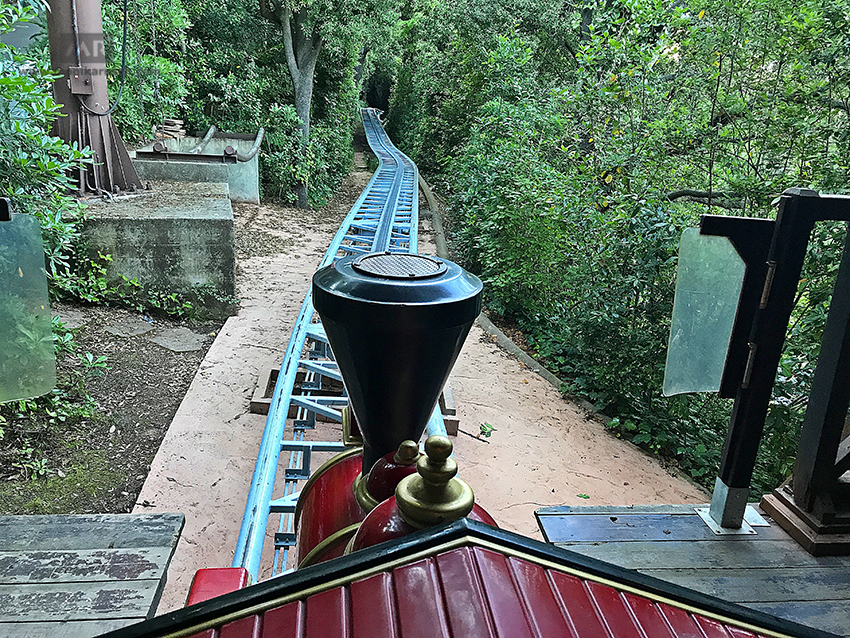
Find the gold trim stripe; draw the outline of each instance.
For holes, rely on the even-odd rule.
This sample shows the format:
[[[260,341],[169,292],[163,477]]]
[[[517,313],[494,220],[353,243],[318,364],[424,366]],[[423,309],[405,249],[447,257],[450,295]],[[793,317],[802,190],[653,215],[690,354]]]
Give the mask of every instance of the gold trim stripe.
[[[341,529],[325,538],[310,550],[306,556],[301,561],[298,566],[298,570],[322,561],[317,560],[334,544],[347,535],[353,536],[362,523],[358,522]]]

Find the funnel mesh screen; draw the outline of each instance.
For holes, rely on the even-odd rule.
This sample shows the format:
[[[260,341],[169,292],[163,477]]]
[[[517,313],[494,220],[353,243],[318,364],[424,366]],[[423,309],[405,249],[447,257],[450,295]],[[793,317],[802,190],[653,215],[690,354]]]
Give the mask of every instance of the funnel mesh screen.
[[[357,259],[352,263],[352,267],[361,273],[376,277],[413,280],[437,276],[447,271],[447,266],[440,261],[426,256],[414,254],[401,254],[380,253],[363,256]]]

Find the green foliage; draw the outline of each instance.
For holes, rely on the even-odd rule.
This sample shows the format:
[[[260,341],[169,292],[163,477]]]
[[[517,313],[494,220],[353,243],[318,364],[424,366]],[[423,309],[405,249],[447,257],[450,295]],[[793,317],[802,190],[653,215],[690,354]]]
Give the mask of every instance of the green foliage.
[[[264,195],[294,203],[296,186],[309,182],[311,205],[321,205],[328,201],[348,170],[351,160],[351,141],[359,91],[354,83],[354,70],[359,43],[354,29],[333,30],[346,17],[342,13],[332,15],[332,20],[313,25],[327,35],[315,75],[310,143],[302,149],[300,143],[300,121],[293,108],[294,90],[284,55],[283,35],[279,27],[261,16],[259,6],[232,1],[186,0],[185,5],[192,25],[188,32],[186,68],[191,81],[186,116],[189,125],[202,133],[213,123],[222,130],[253,132],[262,126],[266,131],[266,140],[260,154],[261,177]]]
[[[153,130],[164,118],[180,116],[189,90],[185,72],[186,32],[190,25],[187,13],[180,0],[148,0],[128,3],[128,28],[125,82],[120,104],[112,114],[127,143],[136,143],[151,139]],[[110,98],[116,99],[121,81],[123,14],[124,0],[104,0],[102,7]]]
[[[48,463],[46,458],[39,458],[42,453],[30,447],[22,447],[16,451],[16,458],[12,463],[12,467],[17,468],[25,478],[35,479],[46,474],[49,468]]]
[[[518,322],[539,354],[569,382],[568,390],[586,397],[612,417],[611,430],[654,452],[675,456],[694,477],[708,483],[715,472],[728,424],[730,403],[712,396],[660,396],[672,304],[679,235],[704,212],[766,216],[774,214],[771,203],[783,188],[799,185],[844,192],[850,187],[850,110],[845,99],[850,92],[850,5],[812,0],[801,5],[781,0],[760,0],[742,5],[716,0],[692,10],[686,4],[615,2],[578,10],[568,3],[476,2],[408,2],[398,32],[401,54],[391,102],[390,133],[434,180],[443,182],[448,193],[453,248],[462,262],[483,277],[489,308]],[[771,489],[789,473],[844,234],[842,229],[824,226],[815,232],[768,418],[754,489]],[[558,42],[559,64],[552,63],[551,42]]]
[[[151,286],[144,287],[138,280],[123,275],[118,283],[110,281],[107,275],[107,265],[112,259],[111,255],[99,254],[97,259],[91,259],[71,276],[58,276],[55,280],[56,284],[55,293],[58,297],[70,300],[80,300],[90,303],[132,308],[137,311],[196,320],[232,315],[239,303],[238,299],[223,294],[212,285],[206,284],[195,286],[179,293]]]
[[[34,215],[41,220],[49,274],[68,272],[72,241],[78,233],[74,222],[80,216],[81,206],[66,194],[73,188],[69,171],[88,159],[88,153],[49,135],[48,131],[60,108],[51,98],[50,83],[53,78],[42,64],[0,43],[0,140],[0,196],[12,198],[17,212]],[[32,21],[37,17],[33,9],[3,4],[0,8],[0,34],[9,31],[16,22]]]

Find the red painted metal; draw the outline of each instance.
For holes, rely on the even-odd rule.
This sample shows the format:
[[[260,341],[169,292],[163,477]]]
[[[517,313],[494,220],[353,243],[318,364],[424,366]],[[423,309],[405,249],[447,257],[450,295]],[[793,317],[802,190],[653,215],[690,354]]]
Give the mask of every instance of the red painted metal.
[[[296,551],[296,559],[299,565],[311,550],[328,537],[341,530],[364,519],[365,514],[357,501],[352,488],[354,481],[361,471],[362,455],[343,457],[331,465],[325,467],[321,474],[317,473],[301,493],[297,513],[296,526],[297,530]],[[324,555],[310,562],[314,563],[341,555],[348,538],[345,542],[339,543]]]
[[[765,638],[731,620],[723,621],[692,611],[694,607],[659,601],[660,591],[644,595],[638,589],[641,585],[624,580],[622,585],[609,584],[589,574],[583,576],[580,567],[565,562],[569,574],[545,560],[515,553],[494,543],[483,546],[472,543],[441,551],[433,548],[427,557],[394,559],[400,562],[375,563],[377,552],[364,552],[367,577],[348,572],[343,584],[322,590],[324,581],[304,580],[305,591],[291,590],[285,595],[301,599],[198,634],[197,638],[728,638]],[[329,566],[329,578],[337,577]]]
[[[394,497],[381,503],[372,510],[363,522],[357,532],[352,543],[352,550],[355,551],[376,545],[382,542],[402,537],[416,531],[416,529],[403,520],[398,510],[397,504]]]
[[[631,618],[620,592],[608,586],[588,581],[583,584],[594,602],[600,616],[610,632],[619,638],[643,638]]]
[[[208,568],[198,570],[195,575],[187,599],[186,606],[193,605],[248,586],[250,582],[250,574],[245,568]]]
[[[549,577],[559,597],[559,601],[566,617],[569,619],[575,636],[579,638],[595,638],[609,635],[596,613],[588,593],[584,588],[582,580],[578,578],[558,572],[550,571]]]
[[[535,610],[530,620],[538,636],[555,636],[567,638],[575,635],[561,609],[546,572],[541,566],[530,562],[510,558],[509,564],[517,589],[522,597],[526,608]]]
[[[260,634],[261,620],[259,616],[255,615],[234,621],[223,626],[220,631],[220,638],[260,638]]]
[[[378,460],[367,475],[366,484],[369,494],[380,503],[394,495],[396,487],[402,479],[409,475],[416,473],[416,461],[409,464],[401,464],[395,461],[395,451],[385,455]]]
[[[702,616],[697,615],[693,617],[704,634],[706,638],[728,638],[731,637],[724,624],[712,619]],[[750,638],[753,634],[749,634]]]
[[[352,638],[373,638],[377,636],[396,636],[396,622],[393,583],[391,575],[387,573],[380,573],[374,576],[350,584],[351,602]]]
[[[355,535],[352,544],[352,550],[355,551],[376,545],[380,543],[399,538],[417,531],[418,529],[405,522],[399,511],[395,498],[392,497],[379,504],[368,514]],[[495,520],[481,507],[476,503],[467,518],[496,527],[498,527]]]
[[[265,613],[262,638],[326,638],[550,638],[765,638],[740,628],[592,580],[579,578],[526,560],[481,547],[462,547],[379,573],[347,585],[307,597],[305,624],[296,602]],[[255,638],[249,633],[231,638]]]
[[[306,600],[306,617],[304,638],[322,638],[335,637],[346,638],[350,635],[349,631],[348,606],[348,588],[335,588],[313,595]]]
[[[397,595],[396,602],[400,633],[405,638],[450,638],[456,635],[450,631],[444,605],[445,594],[441,588],[434,559],[425,559],[394,569],[392,573]]]
[[[353,490],[354,481],[360,473],[362,462],[362,454],[340,458],[318,471],[301,493],[296,514],[296,562],[302,567],[304,559],[314,548],[337,532],[364,520],[370,521],[358,529],[352,547],[356,550],[401,537],[417,530],[401,518],[394,496],[383,501],[367,515],[358,502]],[[374,483],[381,495],[388,490],[393,492],[398,481],[417,470],[415,465],[405,466],[392,462],[392,453],[379,460],[373,471],[384,462],[379,471],[381,478]],[[319,554],[310,557],[309,564],[314,564],[342,556],[351,536],[342,536],[335,542],[323,547]],[[498,527],[494,519],[482,508],[476,504],[468,518]]]
[[[525,607],[513,581],[506,557],[503,554],[488,550],[477,548],[474,550],[475,562],[486,592],[486,599],[489,604],[498,635],[516,638],[533,638],[527,617],[533,612]]]
[[[261,638],[299,638],[303,635],[304,615],[303,611],[304,603],[299,601],[290,603],[263,613],[262,631]]]
[[[488,638],[497,636],[491,614],[479,611],[488,609],[488,603],[483,585],[478,577],[474,557],[469,547],[456,552],[451,552],[438,556],[436,560],[441,584],[444,592],[464,592],[458,595],[445,596],[445,604],[450,626],[454,635],[468,636],[470,638]]]
[[[646,598],[627,593],[622,595],[625,603],[634,615],[643,631],[654,638],[674,638],[670,628],[655,603]]]
[[[677,638],[706,638],[697,625],[692,615],[686,611],[679,608],[661,604],[659,606],[659,611],[670,626],[673,633]]]
[[[476,503],[467,518],[498,528],[499,526],[493,517],[482,507]]]

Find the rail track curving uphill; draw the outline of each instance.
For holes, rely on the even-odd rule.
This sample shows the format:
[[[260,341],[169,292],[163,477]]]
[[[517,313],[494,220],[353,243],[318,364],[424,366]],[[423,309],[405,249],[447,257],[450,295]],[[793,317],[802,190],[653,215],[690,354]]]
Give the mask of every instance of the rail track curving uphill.
[[[274,391],[254,472],[232,566],[243,567],[257,580],[268,526],[275,525],[273,576],[285,571],[289,548],[295,543],[294,514],[298,496],[298,482],[309,478],[312,452],[340,452],[346,449],[342,442],[324,442],[304,441],[305,431],[315,428],[316,415],[342,422],[342,407],[349,403],[346,395],[330,396],[321,392],[328,380],[341,381],[341,376],[330,352],[324,330],[314,311],[312,293],[308,290],[286,349]],[[347,255],[375,252],[416,253],[418,248],[418,172],[414,163],[394,146],[384,130],[375,109],[361,109],[361,115],[368,143],[379,160],[379,167],[336,233],[320,264],[323,267]],[[427,425],[429,434],[446,432],[438,408]],[[283,486],[275,486],[281,462],[286,462]],[[303,371],[303,380],[296,391],[296,376]],[[296,418],[289,420],[288,415],[293,411]],[[281,453],[288,453],[288,458],[281,459]]]

